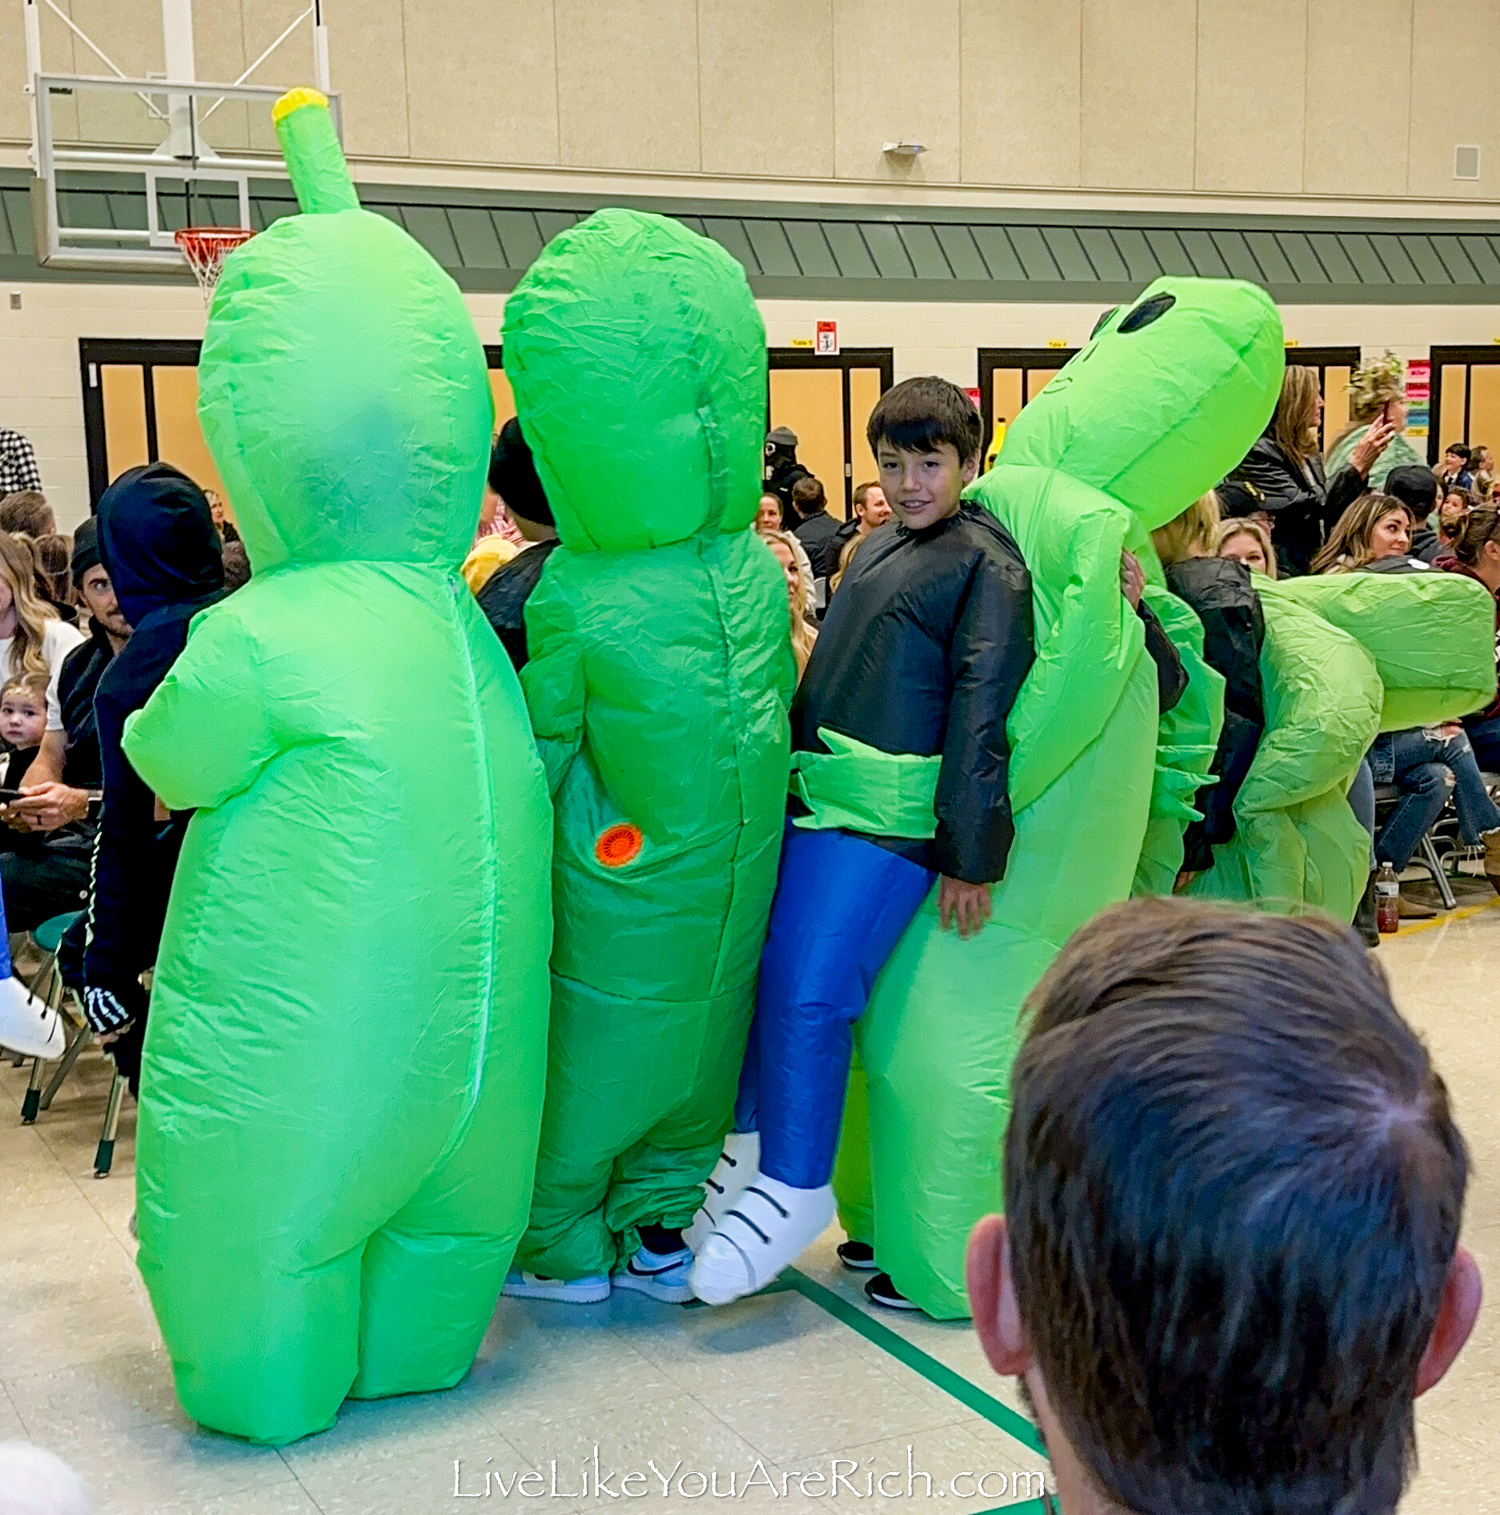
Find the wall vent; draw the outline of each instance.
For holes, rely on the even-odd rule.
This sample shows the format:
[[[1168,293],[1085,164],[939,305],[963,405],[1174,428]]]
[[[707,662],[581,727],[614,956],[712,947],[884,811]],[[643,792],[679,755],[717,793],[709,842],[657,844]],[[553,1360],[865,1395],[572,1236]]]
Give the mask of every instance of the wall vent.
[[[1457,180],[1477,181],[1480,177],[1480,148],[1476,145],[1456,145],[1454,151],[1454,160],[1453,177]]]

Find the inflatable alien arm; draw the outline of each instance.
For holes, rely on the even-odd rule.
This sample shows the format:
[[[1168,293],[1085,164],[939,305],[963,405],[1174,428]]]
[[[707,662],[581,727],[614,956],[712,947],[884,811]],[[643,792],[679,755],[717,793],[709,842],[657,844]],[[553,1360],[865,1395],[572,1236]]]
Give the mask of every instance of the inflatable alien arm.
[[[1120,560],[1130,519],[1126,511],[1100,498],[1073,544],[1074,556],[1060,596],[1048,619],[1036,618],[1047,630],[1037,641],[1035,661],[1014,706],[1009,723],[1011,746],[1010,790],[1013,812],[1019,813],[1047,790],[1097,737],[1115,707],[1144,649],[1144,627],[1121,591]],[[1035,595],[1041,600],[1056,577],[1044,579],[1031,564]],[[1048,486],[1059,491],[1072,487],[1067,480],[1054,477]]]
[[[249,786],[257,774],[285,746],[286,736],[277,730],[272,701],[258,694],[260,661],[244,627],[227,606],[222,614],[217,608],[195,619],[188,646],[143,709],[127,718],[123,744],[128,759],[167,808],[176,811],[215,806]],[[184,742],[185,731],[214,733],[212,741]],[[227,689],[236,692],[233,699],[225,699]]]

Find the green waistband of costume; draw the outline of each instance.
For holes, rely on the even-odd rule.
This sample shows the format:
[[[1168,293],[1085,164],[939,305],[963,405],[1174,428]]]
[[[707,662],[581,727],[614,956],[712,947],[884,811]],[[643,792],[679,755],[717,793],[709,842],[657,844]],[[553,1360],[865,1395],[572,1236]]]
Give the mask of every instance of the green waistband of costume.
[[[793,752],[789,791],[807,807],[810,814],[796,818],[794,824],[805,829],[846,829],[879,836],[916,839],[932,838],[936,829],[934,803],[941,757],[887,753],[840,733],[819,727],[818,736],[830,750],[826,753]]]

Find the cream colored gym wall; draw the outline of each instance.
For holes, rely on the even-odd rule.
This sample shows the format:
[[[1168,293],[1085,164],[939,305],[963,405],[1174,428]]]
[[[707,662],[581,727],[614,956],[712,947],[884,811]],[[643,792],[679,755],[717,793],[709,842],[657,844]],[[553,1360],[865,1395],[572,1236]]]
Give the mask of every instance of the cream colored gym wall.
[[[1058,0],[1042,6],[1034,0],[961,0],[962,65],[962,176],[967,182],[1076,187],[1080,182],[1081,0]]]
[[[1308,15],[1307,130],[1304,188],[1312,194],[1406,195],[1412,64],[1413,0],[1314,0]],[[1265,58],[1266,76],[1277,66],[1273,53]]]
[[[412,100],[408,126],[413,157],[438,161],[556,163],[558,159],[557,50],[552,6],[532,0],[417,0],[404,6],[407,78]]]
[[[557,34],[561,42],[556,75],[563,165],[639,170],[700,171],[697,0],[553,0]],[[792,100],[780,91],[764,96],[766,108],[791,110]],[[748,66],[741,86],[749,93],[764,95]]]
[[[1295,194],[1303,190],[1304,98],[1306,87],[1308,0],[1198,0],[1195,189],[1230,193],[1259,192]],[[1269,68],[1247,67],[1247,59],[1266,57]]]
[[[406,66],[405,18],[402,0],[327,0],[325,11],[329,33],[330,71],[334,85],[342,94],[344,135],[350,155],[403,158],[412,156],[409,123],[409,83]],[[444,97],[422,99],[420,109],[434,114],[449,113]],[[434,10],[446,17],[450,12],[451,0],[424,0]],[[263,0],[243,0],[248,27]],[[461,57],[467,40],[455,33],[448,44]]]
[[[1414,0],[1410,153],[1407,188],[1409,194],[1494,198],[1500,175],[1500,96],[1487,76],[1475,87],[1468,87],[1467,59],[1490,56],[1496,43],[1500,11],[1494,0]],[[1452,177],[1456,144],[1477,144],[1481,149],[1481,180],[1460,182]]]
[[[1116,0],[1082,0],[1081,155],[1082,183],[1094,187],[1177,190],[1193,189],[1196,93],[1194,60],[1197,48],[1197,0],[1136,0],[1128,5]]]
[[[832,178],[834,170],[833,0],[700,0],[698,18],[703,170],[709,173]],[[796,39],[789,54],[788,39]]]
[[[862,178],[883,177],[914,183],[960,180],[960,33],[959,0],[925,0],[917,10],[909,0],[833,0],[835,132],[835,172],[838,177]],[[920,142],[927,150],[914,159],[887,159],[882,152],[884,142]],[[888,86],[892,70],[904,69],[901,87]],[[789,91],[779,102],[780,108],[791,109],[795,91]],[[788,69],[787,83],[795,81],[795,69]]]

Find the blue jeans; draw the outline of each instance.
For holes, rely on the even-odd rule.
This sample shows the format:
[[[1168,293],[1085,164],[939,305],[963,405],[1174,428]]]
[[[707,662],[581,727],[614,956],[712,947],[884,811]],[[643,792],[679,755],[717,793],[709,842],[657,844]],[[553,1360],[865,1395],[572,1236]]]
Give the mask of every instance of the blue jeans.
[[[808,831],[787,825],[766,946],[762,955],[756,1007],[736,1107],[736,1129],[760,1131],[760,1172],[796,1188],[821,1188],[831,1179],[850,1068],[853,1024],[863,1014],[878,974],[933,885],[934,873],[873,843],[838,830]]]
[[[1487,794],[1468,737],[1462,734],[1446,738],[1428,734],[1424,728],[1414,728],[1380,736],[1370,750],[1369,760],[1376,783],[1397,783],[1403,795],[1376,838],[1376,858],[1392,864],[1398,871],[1406,867],[1417,844],[1442,811],[1447,801],[1447,772],[1455,778],[1454,799],[1464,844],[1477,845],[1483,833],[1500,827],[1500,810]]]

